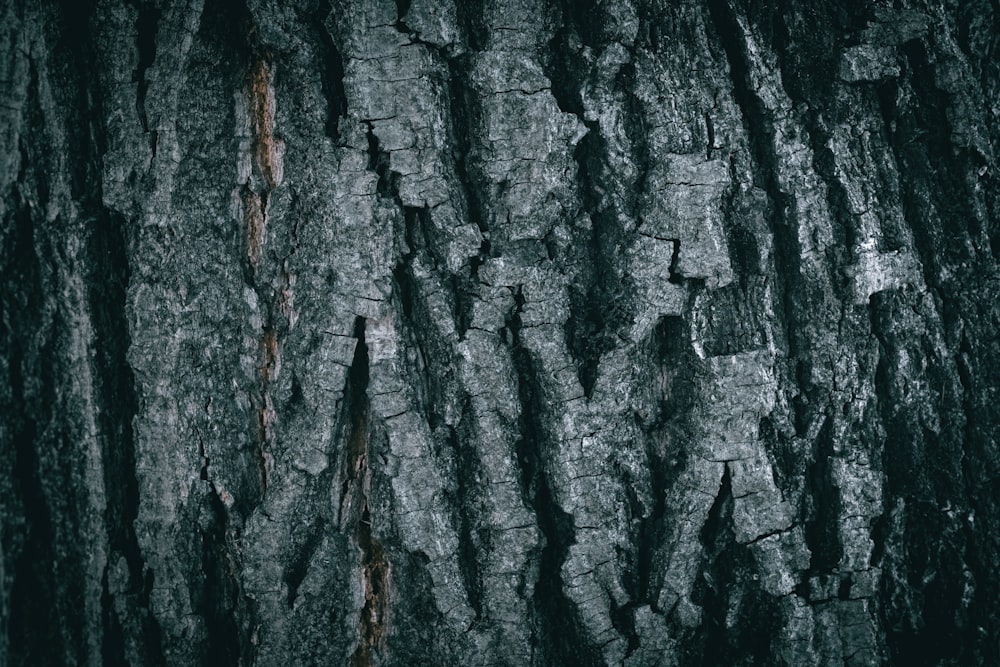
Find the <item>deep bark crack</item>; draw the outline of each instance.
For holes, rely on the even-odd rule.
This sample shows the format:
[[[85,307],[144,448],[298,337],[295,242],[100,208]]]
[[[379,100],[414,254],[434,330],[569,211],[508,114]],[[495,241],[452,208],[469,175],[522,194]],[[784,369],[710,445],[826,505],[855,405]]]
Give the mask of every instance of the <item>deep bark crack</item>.
[[[325,132],[336,146],[340,141],[339,119],[347,116],[347,100],[344,84],[345,75],[343,58],[334,38],[335,31],[330,27],[330,19],[332,11],[332,0],[323,0],[317,9],[313,19],[319,44],[322,61],[321,87],[327,103],[327,115]]]
[[[600,665],[600,650],[588,635],[579,618],[579,612],[564,590],[562,568],[568,556],[570,546],[576,542],[573,517],[562,509],[554,497],[546,464],[552,457],[545,455],[549,448],[545,427],[545,400],[538,379],[536,363],[521,341],[521,313],[526,301],[520,287],[514,290],[516,308],[507,320],[506,329],[510,336],[512,354],[518,381],[518,394],[521,407],[520,427],[521,437],[515,446],[520,475],[522,497],[526,506],[534,512],[543,540],[539,561],[539,578],[533,593],[533,636],[547,664]]]
[[[384,644],[390,596],[390,578],[391,566],[384,548],[374,534],[370,490],[371,476],[369,442],[369,422],[370,404],[368,394],[370,363],[365,334],[365,318],[358,317],[355,324],[356,349],[348,375],[345,405],[349,425],[347,436],[340,507],[340,522],[342,527],[353,531],[357,545],[361,552],[361,560],[364,603],[359,615],[358,643],[351,657],[351,667],[367,667],[373,664],[373,652],[378,652]]]
[[[148,69],[154,64],[156,55],[156,38],[161,12],[155,5],[143,4],[139,8],[136,22],[138,61],[134,77],[137,84],[136,95],[136,109],[143,132],[150,132],[146,106],[146,97],[149,85],[147,74]],[[155,153],[155,147],[154,138],[150,137],[151,147]]]

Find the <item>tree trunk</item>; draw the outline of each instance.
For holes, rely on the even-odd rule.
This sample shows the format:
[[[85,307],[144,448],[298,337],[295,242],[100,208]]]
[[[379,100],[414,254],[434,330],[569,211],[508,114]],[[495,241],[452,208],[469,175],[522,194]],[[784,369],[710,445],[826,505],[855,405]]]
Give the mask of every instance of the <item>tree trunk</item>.
[[[870,665],[1000,665],[1000,339],[1000,162],[1000,7],[995,0],[848,1],[472,0],[7,0],[2,4],[0,142],[0,517],[0,663],[12,665]]]

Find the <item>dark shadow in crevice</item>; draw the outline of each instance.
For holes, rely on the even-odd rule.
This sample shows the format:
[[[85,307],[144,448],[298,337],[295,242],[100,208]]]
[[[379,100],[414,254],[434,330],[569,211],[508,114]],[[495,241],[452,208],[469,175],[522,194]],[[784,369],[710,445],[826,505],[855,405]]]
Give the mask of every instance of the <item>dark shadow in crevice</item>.
[[[146,106],[146,99],[149,83],[147,76],[147,70],[155,63],[156,49],[156,40],[161,10],[153,4],[142,4],[139,8],[136,24],[138,59],[137,69],[134,74],[134,79],[137,84],[136,103],[137,112],[143,132],[150,132]]]
[[[323,0],[312,19],[317,41],[320,47],[321,65],[321,81],[322,89],[327,105],[327,113],[325,133],[337,146],[340,142],[340,134],[339,123],[341,118],[347,116],[347,101],[344,83],[345,75],[343,57],[335,41],[335,28],[330,18],[332,10],[332,0]]]
[[[699,536],[705,555],[704,565],[695,582],[691,600],[703,609],[703,619],[690,643],[686,664],[699,664],[708,667],[718,665],[755,665],[770,664],[775,654],[775,644],[783,636],[782,615],[779,601],[761,589],[756,561],[748,546],[736,542],[733,520],[734,501],[730,473],[727,465],[718,494]]]
[[[304,541],[293,550],[295,555],[293,560],[286,566],[283,579],[287,587],[287,602],[289,609],[294,609],[300,587],[308,572],[311,561],[317,550],[323,542],[326,523],[323,517],[319,516],[310,525]]]
[[[547,415],[546,401],[538,379],[536,363],[520,339],[521,313],[526,301],[519,287],[514,293],[516,307],[507,320],[505,329],[509,337],[518,383],[518,396],[522,411],[519,422],[521,437],[515,446],[519,472],[520,489],[525,506],[534,511],[543,539],[539,564],[539,577],[532,596],[532,625],[535,641],[545,664],[593,666],[601,664],[601,652],[584,629],[577,608],[565,593],[562,572],[571,545],[576,542],[573,517],[564,511],[555,499],[546,467],[551,459],[551,448],[546,431]]]
[[[843,556],[844,550],[840,535],[840,521],[841,505],[840,490],[834,483],[833,473],[834,451],[833,420],[827,416],[813,444],[812,461],[807,468],[805,479],[806,487],[804,497],[807,504],[805,531],[806,544],[811,553],[809,575],[825,575],[835,573]]]

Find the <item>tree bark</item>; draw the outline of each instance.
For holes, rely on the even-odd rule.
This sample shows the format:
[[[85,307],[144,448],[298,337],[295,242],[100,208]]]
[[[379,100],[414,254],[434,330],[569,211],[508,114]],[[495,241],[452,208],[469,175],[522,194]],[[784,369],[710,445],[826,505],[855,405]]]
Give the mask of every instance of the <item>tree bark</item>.
[[[14,665],[829,665],[1000,665],[1000,395],[1000,273],[1000,5],[991,0],[810,1],[472,0],[6,0],[0,32],[0,415],[0,663]]]

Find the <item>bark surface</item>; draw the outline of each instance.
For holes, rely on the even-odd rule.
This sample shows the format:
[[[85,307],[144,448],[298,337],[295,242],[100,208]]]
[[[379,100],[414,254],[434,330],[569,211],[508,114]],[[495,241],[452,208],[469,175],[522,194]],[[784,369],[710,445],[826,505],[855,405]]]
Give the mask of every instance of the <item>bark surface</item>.
[[[0,664],[15,665],[872,665],[1000,665],[1000,339],[1000,6],[996,1],[474,0],[5,0],[0,7]]]

